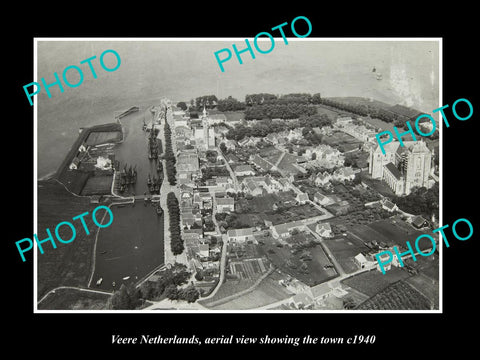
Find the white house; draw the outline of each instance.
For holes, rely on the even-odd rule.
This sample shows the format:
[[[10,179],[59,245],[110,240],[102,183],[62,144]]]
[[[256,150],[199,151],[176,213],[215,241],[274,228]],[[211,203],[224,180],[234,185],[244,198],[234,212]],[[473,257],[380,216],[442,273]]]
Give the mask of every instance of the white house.
[[[235,168],[234,172],[236,176],[251,176],[255,175],[255,171],[253,169],[250,165],[240,165]]]
[[[241,229],[231,229],[227,231],[227,238],[229,242],[244,243],[249,240],[254,240],[253,232],[252,228],[245,228]]]
[[[361,253],[359,253],[354,257],[354,261],[357,266],[361,269],[364,269],[368,264],[369,263],[365,256]]]
[[[318,223],[316,226],[315,230],[317,234],[318,234],[322,237],[324,237],[328,238],[333,237],[333,235],[331,227],[329,223]]]

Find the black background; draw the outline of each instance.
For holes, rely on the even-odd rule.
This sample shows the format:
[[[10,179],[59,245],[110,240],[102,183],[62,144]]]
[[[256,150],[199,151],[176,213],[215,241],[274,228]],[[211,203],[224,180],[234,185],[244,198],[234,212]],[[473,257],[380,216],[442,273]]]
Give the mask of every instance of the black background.
[[[8,110],[3,118],[2,165],[4,172],[3,227],[6,231],[2,243],[3,290],[2,294],[4,319],[3,326],[8,334],[4,342],[8,347],[21,352],[30,349],[54,357],[88,354],[134,355],[147,350],[157,356],[216,356],[276,350],[285,355],[311,350],[318,359],[325,354],[339,355],[347,351],[364,356],[401,354],[405,356],[440,353],[445,349],[461,350],[460,354],[473,347],[475,339],[476,288],[478,245],[479,223],[476,211],[478,175],[477,125],[480,104],[475,86],[478,78],[474,10],[466,5],[455,4],[421,9],[418,4],[396,3],[327,4],[303,5],[274,3],[261,9],[244,3],[220,3],[204,2],[167,4],[159,2],[146,5],[131,3],[110,3],[102,10],[97,3],[36,9],[37,5],[4,16],[14,18],[13,24],[2,23],[4,39],[3,71],[7,81],[2,92],[5,106]],[[33,231],[33,109],[26,100],[22,86],[33,81],[33,37],[249,37],[301,15],[308,17],[314,27],[310,37],[443,37],[443,104],[451,104],[459,98],[468,98],[474,106],[473,117],[463,122],[454,119],[450,109],[446,111],[451,126],[443,131],[443,224],[451,224],[459,218],[467,218],[474,224],[474,236],[467,241],[450,240],[451,247],[443,251],[443,314],[175,314],[33,314],[33,260],[22,263],[14,243]],[[300,346],[170,346],[160,345],[140,346],[112,345],[112,334],[138,337],[144,334],[168,336],[216,336],[227,335],[303,337],[308,334],[312,336],[345,337],[356,335],[376,335],[376,342],[372,345],[321,345]],[[174,354],[166,355],[166,348]]]

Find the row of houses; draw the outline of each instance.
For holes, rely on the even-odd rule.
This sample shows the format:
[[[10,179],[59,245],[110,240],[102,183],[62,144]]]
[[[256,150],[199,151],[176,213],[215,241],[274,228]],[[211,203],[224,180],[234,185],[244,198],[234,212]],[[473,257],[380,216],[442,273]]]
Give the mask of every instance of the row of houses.
[[[316,304],[320,304],[324,301],[331,297],[341,298],[348,294],[339,280],[335,280],[320,284],[310,287],[297,279],[288,276],[286,279],[279,280],[279,284],[285,287],[289,291],[296,295],[288,300],[287,305],[296,309],[312,309]]]
[[[325,171],[323,172],[318,172],[313,178],[313,183],[317,186],[325,186],[329,184],[332,180],[342,182],[351,181],[355,178],[356,172],[352,167],[342,167],[332,172],[334,173],[329,173]]]

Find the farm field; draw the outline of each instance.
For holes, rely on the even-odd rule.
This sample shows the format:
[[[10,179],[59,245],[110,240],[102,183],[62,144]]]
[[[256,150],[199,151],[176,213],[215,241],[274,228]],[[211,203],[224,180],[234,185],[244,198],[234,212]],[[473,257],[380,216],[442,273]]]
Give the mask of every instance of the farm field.
[[[397,281],[406,279],[410,276],[408,272],[393,266],[384,276],[379,270],[378,272],[376,269],[359,274],[349,278],[342,281],[342,283],[353,288],[366,295],[370,297],[376,294],[384,289],[391,284],[397,282]]]
[[[252,291],[222,304],[212,307],[212,309],[219,310],[244,309],[250,309],[264,306],[290,297],[294,294],[291,293],[278,283],[277,277],[274,272],[261,281],[259,285]]]
[[[358,224],[349,228],[352,233],[367,242],[374,240],[378,242],[384,242],[389,246],[399,246],[406,247],[406,241],[408,241],[412,244],[419,235],[423,234],[423,232],[416,230],[411,227],[407,228],[402,225],[403,221],[390,219],[387,219],[379,221],[366,225]],[[419,248],[424,249],[432,245],[428,240],[419,242]]]
[[[416,290],[405,281],[397,281],[384,289],[360,305],[355,309],[362,310],[429,310],[431,305],[427,298]]]
[[[211,298],[206,300],[199,300],[199,303],[205,306],[209,306],[209,305],[219,301],[224,298],[233,295],[249,288],[255,283],[255,279],[236,279],[232,280],[227,278],[224,283],[221,284],[219,289],[215,295]]]

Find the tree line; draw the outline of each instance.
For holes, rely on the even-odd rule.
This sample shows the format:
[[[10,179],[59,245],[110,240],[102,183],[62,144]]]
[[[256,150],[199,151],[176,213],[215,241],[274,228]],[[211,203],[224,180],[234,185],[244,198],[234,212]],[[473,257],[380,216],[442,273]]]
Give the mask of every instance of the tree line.
[[[169,228],[171,239],[171,249],[174,255],[179,255],[184,251],[184,247],[183,240],[181,236],[180,223],[180,211],[179,204],[178,200],[173,192],[169,192],[167,196],[167,205],[169,213],[169,217],[170,221]]]
[[[272,133],[277,133],[303,127],[302,133],[305,138],[313,143],[318,144],[321,142],[321,136],[316,134],[312,129],[316,127],[330,126],[332,124],[332,120],[326,114],[301,115],[297,120],[289,121],[273,121],[269,119],[258,121],[249,127],[242,124],[238,124],[233,128],[229,129],[226,135],[227,139],[232,139],[238,141],[246,137],[252,136],[257,137],[264,137]]]
[[[193,285],[180,289],[178,287],[187,283],[190,277],[190,273],[183,264],[175,263],[171,269],[167,269],[158,274],[160,275],[156,281],[145,281],[140,287],[136,287],[133,283],[126,285],[123,283],[119,290],[115,291],[110,300],[109,307],[116,310],[131,310],[136,309],[142,306],[145,300],[159,300],[162,298],[167,298],[173,300],[183,300],[189,302],[195,302],[199,297],[199,292]]]
[[[165,137],[165,152],[164,157],[166,161],[166,166],[167,178],[171,186],[176,184],[176,159],[173,151],[171,139],[171,130],[167,120],[167,116],[165,114],[165,123],[164,127]]]

